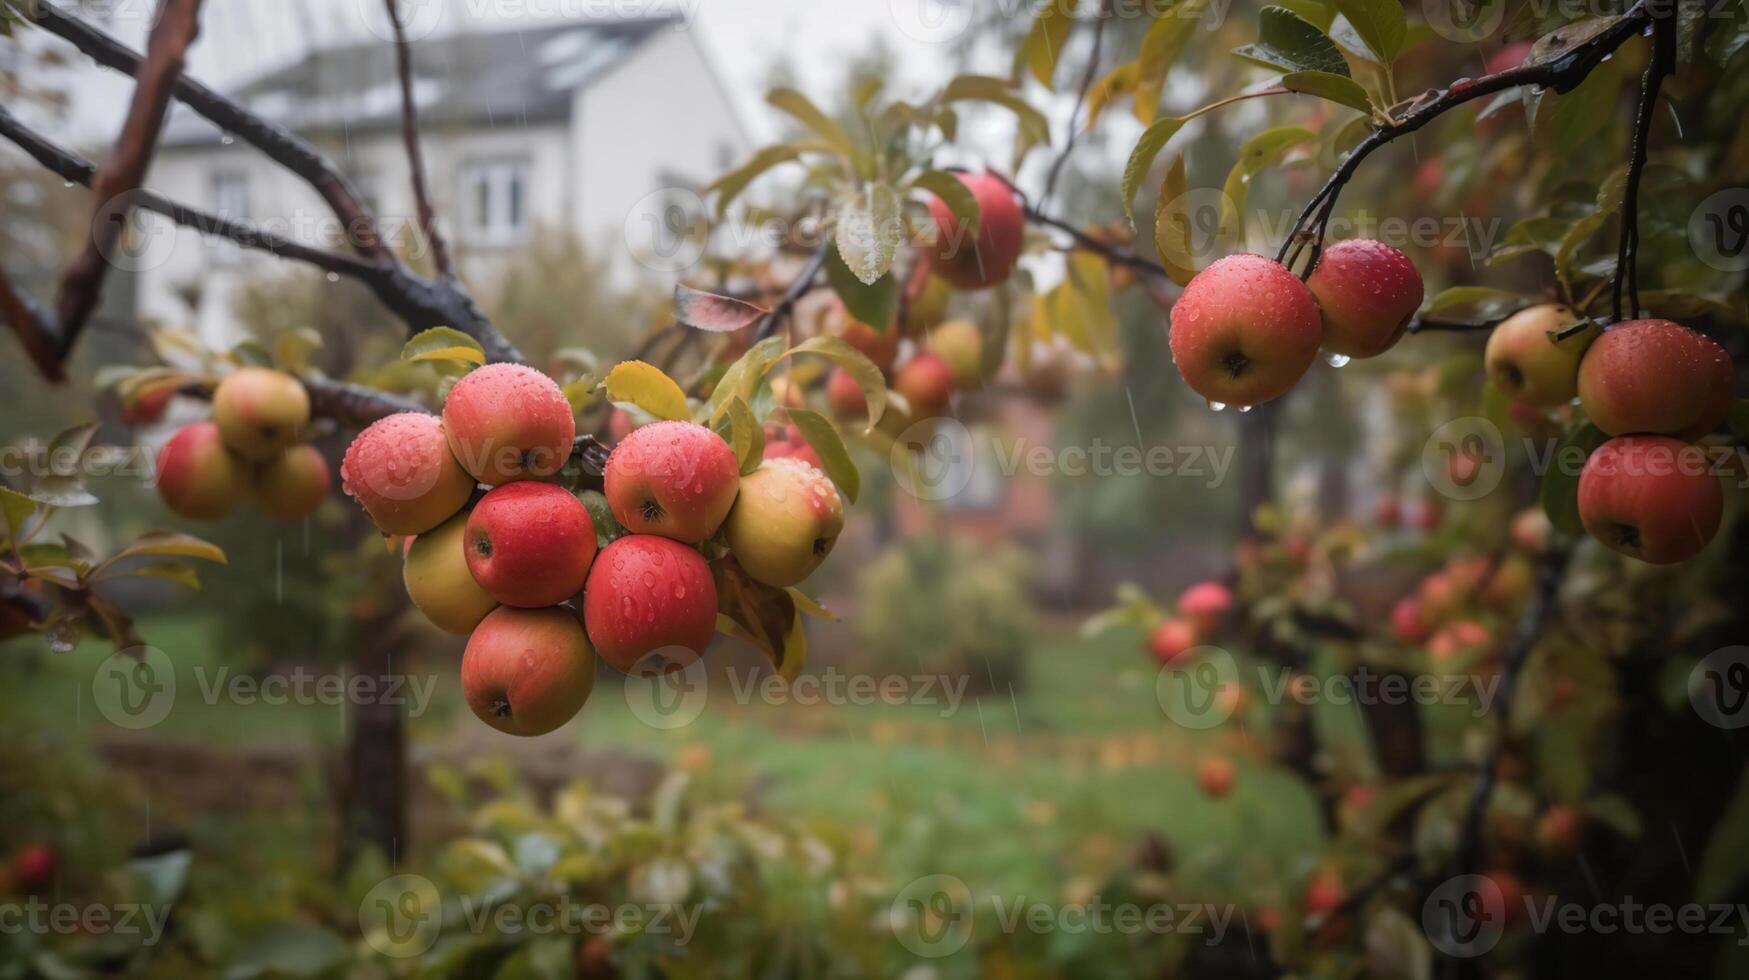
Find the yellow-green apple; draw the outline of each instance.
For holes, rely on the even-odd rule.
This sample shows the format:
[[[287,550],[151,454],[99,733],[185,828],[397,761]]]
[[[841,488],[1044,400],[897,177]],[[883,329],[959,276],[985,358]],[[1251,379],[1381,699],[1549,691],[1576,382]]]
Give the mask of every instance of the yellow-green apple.
[[[1367,239],[1342,240],[1326,249],[1306,284],[1320,305],[1324,330],[1322,345],[1327,352],[1365,359],[1382,354],[1399,340],[1425,295],[1422,277],[1411,260],[1399,250],[1383,242]]]
[[[518,736],[538,736],[554,731],[577,715],[593,690],[595,667],[594,651],[574,612],[562,607],[525,609],[503,606],[486,615],[469,639],[461,663],[461,683],[466,702],[477,717],[499,731]]]
[[[832,549],[844,525],[843,505],[837,489],[820,470],[798,459],[768,459],[742,481],[741,492],[725,523],[725,537],[731,552],[750,577],[769,586],[786,587],[800,583],[816,570]]]
[[[442,421],[436,416],[414,412],[393,414],[371,424],[354,439],[342,460],[341,477],[343,491],[357,500],[380,530],[388,534],[422,534],[449,519],[466,504],[476,484],[451,452]]]
[[[1318,302],[1300,279],[1280,264],[1255,254],[1233,254],[1218,260],[1194,276],[1172,308],[1170,319],[1170,346],[1174,363],[1187,384],[1211,403],[1250,407],[1286,393],[1307,371],[1317,354],[1323,332]]]
[[[319,507],[331,488],[330,468],[320,452],[307,443],[286,448],[277,458],[262,465],[255,473],[254,488],[256,501],[268,518],[280,521],[300,520],[313,514]]]
[[[50,843],[33,843],[22,848],[16,853],[10,867],[14,883],[24,894],[35,894],[49,890],[54,882],[60,862],[58,850]]]
[[[552,484],[523,481],[500,486],[487,493],[473,508],[466,527],[466,564],[474,579],[500,604],[522,608],[539,608],[558,604],[582,590],[596,552],[596,534],[586,506],[568,491]]]
[[[310,403],[306,390],[297,379],[283,372],[259,367],[243,367],[222,379],[212,398],[213,417],[228,447],[245,458],[257,462],[267,461],[298,441],[310,418]]]
[[[1157,662],[1163,666],[1169,665],[1175,662],[1198,644],[1199,640],[1195,627],[1186,619],[1168,618],[1158,623],[1149,634],[1148,645]]]
[[[898,350],[900,337],[897,327],[892,325],[882,328],[859,321],[852,316],[838,303],[827,315],[832,333],[863,354],[885,374],[891,372]]]
[[[1551,408],[1569,403],[1577,394],[1579,366],[1588,344],[1588,329],[1557,344],[1553,338],[1582,322],[1583,317],[1567,306],[1556,304],[1542,304],[1519,311],[1498,324],[1491,332],[1485,349],[1484,360],[1486,371],[1496,386],[1510,398],[1536,407]]]
[[[699,551],[666,537],[634,533],[610,543],[597,557],[586,585],[582,604],[589,637],[605,661],[622,672],[661,673],[682,669],[702,656],[714,633],[718,607],[716,586],[707,563]]]
[[[1503,560],[1487,580],[1482,592],[1483,601],[1492,605],[1506,607],[1513,606],[1527,598],[1534,583],[1534,572],[1529,561],[1522,556],[1514,555]]]
[[[1734,398],[1734,368],[1729,354],[1715,340],[1669,320],[1647,319],[1621,323],[1610,328],[1589,347],[1579,367],[1578,389],[1581,405],[1590,421],[1607,435],[1664,434],[1693,439],[1711,432],[1725,420]]]
[[[411,600],[432,624],[444,632],[460,635],[470,634],[499,603],[478,582],[469,570],[466,546],[466,532],[470,511],[462,511],[432,530],[413,538],[406,549],[403,567],[403,581]]]
[[[994,175],[965,173],[957,176],[978,202],[980,213],[977,233],[974,237],[941,198],[930,198],[930,211],[937,228],[933,267],[935,273],[957,288],[968,290],[984,289],[1005,282],[1010,276],[1021,253],[1025,216],[1010,186]]]
[[[860,386],[846,370],[840,367],[834,367],[828,375],[826,393],[829,406],[837,418],[846,421],[856,421],[866,419],[868,413],[866,399]]]
[[[928,333],[926,349],[946,362],[951,369],[957,386],[962,389],[975,389],[983,384],[983,336],[977,324],[966,320],[951,320],[936,327]]]
[[[1227,796],[1231,791],[1236,780],[1236,773],[1232,762],[1223,756],[1211,755],[1199,761],[1196,771],[1197,784],[1205,795],[1217,799]]]
[[[1188,620],[1199,634],[1205,634],[1216,629],[1232,609],[1233,599],[1231,591],[1219,581],[1205,581],[1194,585],[1184,591],[1178,601],[1178,610],[1181,616]]]
[[[802,386],[785,375],[771,378],[769,384],[774,406],[785,409],[807,407],[806,393]]]
[[[1515,515],[1511,523],[1509,535],[1513,547],[1526,555],[1539,556],[1545,552],[1553,529],[1546,512],[1539,505],[1526,508]]]
[[[933,353],[919,352],[898,369],[891,387],[905,398],[910,407],[910,417],[915,421],[942,416],[947,413],[956,385],[954,371],[947,362]]]
[[[927,331],[943,321],[946,316],[951,295],[951,285],[932,272],[933,258],[926,255],[921,260],[926,264],[916,272],[908,284],[902,325],[906,335],[915,338],[924,336]]]
[[[1393,633],[1399,641],[1408,644],[1418,644],[1424,641],[1430,633],[1430,627],[1423,617],[1421,603],[1417,597],[1409,596],[1401,599],[1394,605],[1391,616]]]
[[[216,424],[201,421],[181,429],[165,445],[157,458],[157,489],[166,505],[175,513],[189,519],[212,521],[225,517],[238,502],[249,495],[251,477],[248,464],[227,448]]]
[[[699,543],[715,533],[734,503],[740,482],[738,462],[733,450],[717,433],[701,425],[684,421],[660,421],[637,429],[614,448],[605,465],[604,491],[617,521],[631,534],[657,534],[687,543]]]
[[[469,474],[489,487],[558,473],[570,456],[575,435],[575,420],[570,405],[557,383],[539,371],[521,364],[498,363],[477,368],[456,382],[443,404],[443,421],[452,452]]]
[[[1699,447],[1663,436],[1626,436],[1610,440],[1593,452],[1581,471],[1578,492],[1579,519],[1589,534],[1610,549],[1655,565],[1681,562],[1698,553],[1716,535],[1722,519],[1723,497],[1720,478],[1713,473],[1708,455]]]

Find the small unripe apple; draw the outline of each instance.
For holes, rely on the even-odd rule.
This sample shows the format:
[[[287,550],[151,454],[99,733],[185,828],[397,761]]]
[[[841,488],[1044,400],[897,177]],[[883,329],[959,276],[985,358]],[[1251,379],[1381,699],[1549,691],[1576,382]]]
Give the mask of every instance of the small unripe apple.
[[[1420,601],[1415,597],[1405,597],[1395,604],[1392,611],[1391,620],[1393,633],[1399,641],[1408,644],[1419,644],[1429,636],[1430,628],[1423,616]]]
[[[1255,254],[1234,254],[1213,262],[1193,278],[1171,309],[1169,341],[1173,359],[1185,382],[1211,403],[1250,407],[1284,394],[1307,372],[1317,354],[1323,331],[1319,306],[1308,287],[1284,266]]]
[[[911,420],[917,421],[946,415],[956,386],[954,371],[946,361],[933,353],[921,352],[912,357],[900,367],[893,381],[892,388],[903,396],[909,404]]]
[[[927,334],[926,349],[948,363],[958,388],[969,390],[981,387],[983,380],[983,335],[977,324],[964,320],[951,320],[936,327]]]
[[[1324,329],[1322,345],[1327,352],[1359,358],[1373,357],[1386,351],[1398,341],[1424,299],[1423,279],[1411,260],[1398,249],[1377,240],[1357,239],[1340,241],[1326,249],[1306,284],[1319,303]]]
[[[1580,361],[1587,348],[1586,336],[1574,336],[1558,344],[1551,338],[1582,322],[1583,318],[1569,307],[1558,304],[1543,304],[1521,310],[1498,324],[1490,334],[1485,350],[1484,361],[1488,375],[1497,387],[1510,398],[1538,407],[1551,408],[1570,403],[1577,393]]]
[[[1233,606],[1233,598],[1229,588],[1217,581],[1205,581],[1192,586],[1183,592],[1178,601],[1178,612],[1191,623],[1198,633],[1205,634],[1216,629],[1230,612]]]
[[[857,320],[839,305],[828,313],[831,332],[864,355],[885,374],[890,373],[898,352],[900,337],[897,326],[889,326],[883,329]]]
[[[249,495],[251,475],[247,463],[227,448],[216,424],[201,421],[179,430],[165,445],[157,458],[157,489],[166,505],[176,514],[194,520],[214,521],[225,517],[238,502]]]
[[[155,425],[162,421],[175,391],[173,387],[161,386],[141,393],[131,404],[124,405],[119,414],[120,421],[124,424],[137,427]]]
[[[467,567],[474,578],[498,603],[523,608],[554,606],[581,591],[596,553],[596,534],[586,506],[568,491],[552,484],[523,481],[492,489],[475,505],[467,522],[465,551]]]
[[[613,449],[605,466],[604,490],[617,521],[632,534],[657,534],[687,543],[699,543],[714,534],[733,505],[740,483],[738,462],[733,450],[718,434],[703,426],[686,421],[662,421],[639,428]]]
[[[1200,642],[1195,628],[1188,620],[1169,618],[1163,620],[1153,628],[1148,639],[1149,648],[1157,662],[1163,666],[1172,665]]]
[[[741,491],[725,524],[725,537],[732,555],[752,579],[768,585],[785,588],[802,582],[823,563],[844,527],[843,503],[836,488],[820,470],[796,459],[769,459],[741,481]]]
[[[594,686],[595,656],[578,618],[567,608],[520,609],[506,606],[489,613],[474,631],[465,648],[461,668],[462,693],[473,713],[487,724],[503,733],[520,736],[539,736],[555,730],[574,718],[585,704]]]
[[[60,864],[59,853],[53,845],[45,843],[36,843],[26,846],[17,852],[12,863],[11,870],[15,885],[26,894],[34,894],[47,891],[52,887]]]
[[[409,412],[387,416],[366,428],[351,443],[341,463],[342,490],[357,500],[380,530],[388,534],[422,534],[449,519],[467,503],[476,484],[453,455],[440,418],[423,413]]]
[[[1202,759],[1197,765],[1196,776],[1199,787],[1205,795],[1217,799],[1227,796],[1231,791],[1236,780],[1236,771],[1231,761],[1222,756],[1209,756]]]
[[[497,363],[475,369],[455,383],[443,405],[443,423],[453,454],[472,477],[489,487],[557,474],[570,457],[575,433],[575,420],[570,405],[557,383],[539,371],[521,364]]]
[[[1012,273],[1022,249],[1025,215],[1011,188],[994,174],[957,174],[960,181],[972,192],[980,207],[978,233],[973,239],[945,202],[938,198],[931,198],[929,205],[937,230],[933,267],[936,274],[957,288],[968,290],[984,289],[1005,282]]]
[[[255,475],[254,490],[257,503],[269,518],[280,521],[295,521],[308,517],[318,509],[330,490],[332,483],[330,469],[322,454],[311,445],[301,444],[289,448],[278,457],[260,467]]]
[[[844,421],[866,420],[868,412],[866,399],[860,386],[846,370],[835,366],[828,375],[826,390],[828,403],[835,417]]]
[[[658,673],[684,668],[702,656],[715,631],[718,601],[715,584],[707,563],[699,552],[670,538],[634,533],[613,542],[599,553],[584,589],[583,610],[590,639],[606,662],[622,672]],[[662,663],[643,662],[648,655],[661,650]]]
[[[470,511],[457,514],[433,530],[409,539],[403,566],[403,581],[412,602],[436,628],[448,633],[467,636],[500,604],[476,580],[467,565],[466,532]]]
[[[1693,439],[1711,432],[1724,422],[1734,398],[1735,374],[1730,355],[1714,340],[1669,320],[1649,319],[1626,322],[1611,327],[1591,345],[1579,367],[1578,388],[1581,405],[1590,421],[1607,435],[1664,434]]]
[[[1655,565],[1681,562],[1698,553],[1716,535],[1722,519],[1723,492],[1704,449],[1663,436],[1627,436],[1610,440],[1593,452],[1581,472],[1578,491],[1578,513],[1586,531],[1608,548]]]
[[[310,419],[310,404],[307,391],[296,378],[279,371],[258,367],[243,367],[228,376],[215,389],[212,402],[213,417],[228,447],[245,458],[257,462],[270,460],[298,441]]]

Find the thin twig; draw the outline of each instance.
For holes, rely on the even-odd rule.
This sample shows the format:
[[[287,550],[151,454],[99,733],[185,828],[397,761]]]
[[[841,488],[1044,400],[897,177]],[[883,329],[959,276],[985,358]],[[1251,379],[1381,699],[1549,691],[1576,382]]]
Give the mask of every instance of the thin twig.
[[[1662,83],[1676,68],[1676,25],[1674,8],[1661,5],[1654,14],[1654,52],[1644,73],[1623,197],[1617,267],[1612,278],[1613,320],[1619,322],[1624,318],[1623,287],[1625,278],[1633,317],[1641,310],[1637,277],[1637,254],[1639,241],[1638,203],[1639,191],[1648,155],[1651,126]]]
[[[402,106],[402,131],[421,231],[431,248],[434,266],[438,275],[447,279],[454,279],[455,275],[447,245],[439,229],[428,186],[419,136],[419,127],[413,81],[411,49],[406,36],[397,0],[383,0],[393,31]]]
[[[1103,0],[1095,16],[1095,25],[1091,51],[1077,91],[1077,96],[1069,119],[1067,135],[1062,149],[1052,163],[1039,202],[1041,208],[1048,205],[1053,194],[1062,170],[1075,147],[1080,118],[1100,63],[1106,26],[1111,14],[1110,0]]]
[[[810,291],[826,259],[827,249],[834,246],[828,244],[817,250],[782,295],[772,310],[761,318],[754,332],[754,342],[773,336],[785,318],[790,316],[799,300]]]

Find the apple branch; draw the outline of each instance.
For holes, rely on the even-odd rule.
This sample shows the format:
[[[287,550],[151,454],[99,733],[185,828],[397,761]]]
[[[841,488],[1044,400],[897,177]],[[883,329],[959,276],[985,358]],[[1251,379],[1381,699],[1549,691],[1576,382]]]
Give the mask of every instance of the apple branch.
[[[1642,0],[1600,31],[1544,61],[1516,67],[1442,90],[1431,90],[1411,101],[1403,114],[1374,129],[1344,157],[1323,187],[1311,198],[1291,228],[1278,253],[1277,261],[1292,265],[1309,245],[1310,253],[1301,277],[1309,277],[1320,258],[1328,225],[1341,191],[1369,155],[1397,139],[1419,130],[1451,110],[1479,98],[1513,88],[1536,86],[1566,94],[1578,85],[1613,52],[1653,21],[1646,0]]]
[[[829,243],[817,250],[782,295],[772,310],[760,319],[754,332],[754,342],[762,340],[775,334],[782,322],[792,314],[796,305],[804,295],[811,291],[827,257],[827,249],[835,247]]]
[[[1106,25],[1111,15],[1111,0],[1103,0],[1096,12],[1092,49],[1078,87],[1077,96],[1068,123],[1068,130],[1063,147],[1050,167],[1040,199],[1041,206],[1048,204],[1053,194],[1062,170],[1075,147],[1079,121],[1100,64]]]
[[[1625,278],[1633,315],[1638,316],[1641,310],[1637,276],[1637,251],[1639,242],[1638,205],[1639,190],[1647,160],[1651,125],[1663,81],[1676,70],[1677,25],[1673,6],[1661,6],[1653,19],[1653,55],[1643,75],[1622,208],[1617,264],[1612,280],[1613,321],[1623,320],[1623,287]]]
[[[447,245],[437,226],[437,218],[431,201],[419,136],[419,127],[413,81],[411,52],[398,6],[397,0],[383,0],[393,29],[402,109],[402,134],[411,174],[411,182],[421,230],[432,251],[433,263],[438,275],[448,280],[456,279]]]

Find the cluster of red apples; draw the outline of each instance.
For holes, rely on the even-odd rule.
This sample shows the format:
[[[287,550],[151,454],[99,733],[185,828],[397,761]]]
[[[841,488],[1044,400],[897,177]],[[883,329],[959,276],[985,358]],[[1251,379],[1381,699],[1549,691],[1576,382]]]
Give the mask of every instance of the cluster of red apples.
[[[1723,425],[1735,398],[1735,370],[1731,357],[1715,340],[1664,318],[1621,322],[1601,332],[1567,306],[1545,305],[1522,310],[1495,327],[1485,354],[1487,370],[1496,385],[1517,400],[1544,409],[1577,402],[1591,423],[1610,439],[1590,454],[1579,477],[1578,506],[1581,521],[1589,534],[1610,549],[1656,565],[1679,562],[1696,555],[1716,535],[1722,519],[1723,490],[1706,451],[1692,443]]]
[[[455,383],[439,417],[415,412],[388,416],[363,431],[348,449],[341,471],[343,486],[385,534],[408,536],[402,578],[415,605],[438,629],[469,637],[460,671],[465,700],[481,721],[508,734],[531,736],[552,732],[578,714],[593,688],[596,654],[621,672],[644,674],[680,669],[700,658],[717,627],[717,588],[701,546],[712,539],[725,546],[749,578],[774,587],[793,586],[813,572],[832,549],[844,521],[836,487],[810,462],[774,455],[743,478],[735,453],[717,432],[687,421],[658,421],[627,431],[607,460],[603,481],[606,507],[596,511],[555,481],[571,455],[575,433],[573,411],[556,382],[526,365],[496,364],[476,369]]]
[[[1511,613],[1527,599],[1534,585],[1533,561],[1547,550],[1552,527],[1541,508],[1528,508],[1514,517],[1510,529],[1512,552],[1496,560],[1480,554],[1458,554],[1422,579],[1414,593],[1398,600],[1391,613],[1391,629],[1401,643],[1424,648],[1431,669],[1452,672],[1498,667],[1499,639],[1487,624],[1488,613]]]
[[[315,512],[331,487],[330,469],[318,450],[300,440],[310,420],[310,403],[305,387],[289,374],[261,367],[242,367],[222,380],[212,396],[212,419],[183,427],[165,444],[157,460],[157,488],[162,499],[174,513],[192,520],[215,521],[227,516],[241,501],[252,500],[271,520],[298,521]],[[164,389],[144,411],[161,412],[170,392]]]

